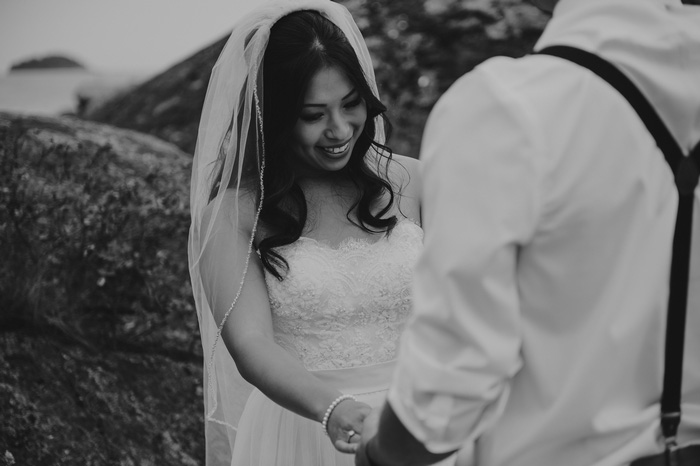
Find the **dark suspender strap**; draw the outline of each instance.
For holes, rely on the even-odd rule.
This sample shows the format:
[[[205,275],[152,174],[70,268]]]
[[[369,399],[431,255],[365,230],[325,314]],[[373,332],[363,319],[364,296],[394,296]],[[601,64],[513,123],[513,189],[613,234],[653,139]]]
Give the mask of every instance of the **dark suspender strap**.
[[[697,183],[700,164],[700,142],[693,150],[688,157],[684,156],[677,142],[652,106],[631,80],[613,65],[594,54],[568,46],[552,46],[536,52],[566,59],[588,69],[606,81],[628,100],[648,129],[672,170],[679,193],[679,202],[673,244],[666,337],[664,382],[661,404],[661,421],[662,431],[669,448],[675,448],[675,439],[681,415],[680,407],[685,324],[687,301],[694,193]]]

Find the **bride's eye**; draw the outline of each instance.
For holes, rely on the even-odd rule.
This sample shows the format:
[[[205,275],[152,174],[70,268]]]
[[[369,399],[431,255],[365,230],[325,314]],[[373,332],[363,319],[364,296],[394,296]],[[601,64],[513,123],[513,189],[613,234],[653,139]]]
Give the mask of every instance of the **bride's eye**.
[[[309,122],[314,122],[319,120],[323,117],[323,113],[314,113],[306,114],[302,113],[299,117],[302,121]]]
[[[345,107],[350,109],[356,107],[362,103],[362,98],[358,97],[357,98],[350,101],[345,104]]]

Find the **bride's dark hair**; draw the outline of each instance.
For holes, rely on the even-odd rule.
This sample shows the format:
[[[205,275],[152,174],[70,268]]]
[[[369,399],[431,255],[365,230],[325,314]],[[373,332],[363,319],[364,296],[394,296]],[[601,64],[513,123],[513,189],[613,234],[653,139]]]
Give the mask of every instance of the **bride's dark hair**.
[[[262,95],[263,107],[263,128],[266,153],[264,180],[265,193],[260,218],[267,236],[257,245],[263,265],[268,272],[282,280],[282,270],[288,270],[287,261],[273,249],[299,240],[307,219],[307,206],[305,196],[298,182],[299,161],[290,151],[293,130],[301,112],[304,97],[312,77],[324,67],[336,67],[344,73],[367,105],[367,118],[363,131],[357,141],[347,165],[337,175],[355,184],[359,193],[347,213],[347,218],[364,230],[370,232],[390,231],[398,221],[395,216],[383,218],[390,210],[394,200],[394,192],[388,180],[388,160],[381,171],[379,161],[383,157],[391,160],[392,150],[376,141],[375,117],[380,116],[389,132],[391,126],[385,116],[386,108],[372,92],[354,50],[340,28],[316,11],[297,11],[283,17],[272,27],[264,58]],[[377,152],[376,167],[370,167],[366,156],[371,147]],[[377,207],[385,191],[389,196],[373,215],[372,207]],[[354,210],[357,216],[357,222],[350,216]]]

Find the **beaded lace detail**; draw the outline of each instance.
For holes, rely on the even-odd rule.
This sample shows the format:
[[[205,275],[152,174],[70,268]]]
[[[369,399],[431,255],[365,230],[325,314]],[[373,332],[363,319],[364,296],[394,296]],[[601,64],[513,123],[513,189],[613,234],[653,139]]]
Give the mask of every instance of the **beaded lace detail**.
[[[276,342],[297,356],[308,370],[321,370],[343,368],[381,363],[395,358],[400,334],[411,311],[411,291],[412,271],[422,245],[422,229],[410,220],[403,220],[398,223],[390,234],[375,242],[362,239],[348,239],[335,248],[304,236],[294,243],[278,248],[291,267],[285,279],[280,282],[273,276],[266,273],[266,281],[270,298]]]

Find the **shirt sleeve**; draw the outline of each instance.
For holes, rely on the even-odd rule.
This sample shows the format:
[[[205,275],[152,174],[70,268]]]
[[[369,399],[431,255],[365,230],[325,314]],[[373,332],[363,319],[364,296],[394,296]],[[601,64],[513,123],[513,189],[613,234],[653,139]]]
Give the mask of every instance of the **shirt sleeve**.
[[[528,242],[533,234],[538,214],[538,186],[540,174],[536,155],[542,150],[535,116],[528,113],[519,93],[499,82],[496,74],[479,67],[457,82],[437,103],[426,126],[421,154],[424,178],[423,189],[424,249],[417,266],[414,287],[414,313],[402,338],[397,369],[388,397],[389,402],[405,427],[433,453],[455,450],[475,440],[498,416],[507,400],[510,379],[520,368],[521,326],[517,282],[517,259],[520,246]]]

